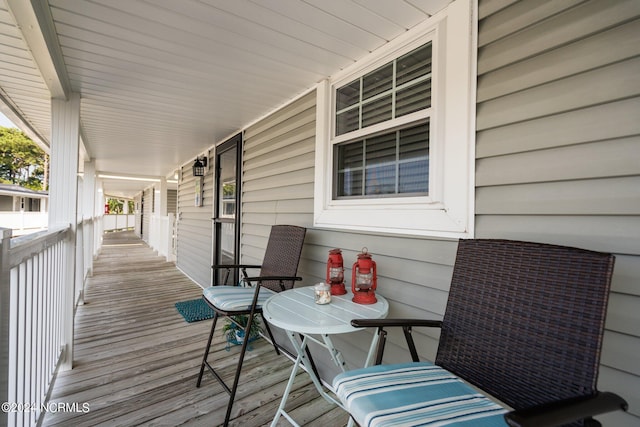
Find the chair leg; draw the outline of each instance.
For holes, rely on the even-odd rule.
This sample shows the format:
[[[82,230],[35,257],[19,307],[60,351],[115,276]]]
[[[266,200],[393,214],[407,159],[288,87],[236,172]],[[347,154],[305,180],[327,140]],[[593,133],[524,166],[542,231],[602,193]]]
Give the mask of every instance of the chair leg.
[[[205,368],[207,364],[207,360],[213,338],[218,317],[218,313],[214,313],[214,315],[211,330],[208,339],[201,366],[196,386],[200,387]]]
[[[249,314],[247,324],[245,327],[245,337],[243,341],[234,378],[232,387],[229,391],[230,396],[223,426],[227,427],[229,422],[233,405],[239,382],[242,367],[244,358],[249,341],[249,333],[253,320],[253,316]]]

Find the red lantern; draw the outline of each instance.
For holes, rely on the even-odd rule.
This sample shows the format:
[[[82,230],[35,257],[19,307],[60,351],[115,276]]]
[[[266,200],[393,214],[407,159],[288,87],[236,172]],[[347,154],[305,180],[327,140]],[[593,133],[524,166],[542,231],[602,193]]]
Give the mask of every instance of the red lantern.
[[[341,250],[336,248],[329,251],[329,257],[327,262],[326,283],[331,284],[331,295],[343,295],[347,293],[344,282],[344,275],[343,258],[341,254]]]
[[[377,287],[377,280],[376,263],[372,260],[371,255],[367,252],[367,248],[363,248],[362,252],[357,255],[357,261],[353,264],[352,275],[352,289],[354,296],[352,300],[357,303],[364,304],[373,304],[377,302],[374,291]]]

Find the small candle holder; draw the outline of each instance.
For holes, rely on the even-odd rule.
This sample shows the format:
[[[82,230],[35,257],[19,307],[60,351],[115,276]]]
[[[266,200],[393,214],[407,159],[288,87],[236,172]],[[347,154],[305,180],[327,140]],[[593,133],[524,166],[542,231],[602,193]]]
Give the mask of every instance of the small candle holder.
[[[322,305],[327,304],[331,302],[331,288],[328,284],[324,283],[319,283],[314,286],[315,303]]]

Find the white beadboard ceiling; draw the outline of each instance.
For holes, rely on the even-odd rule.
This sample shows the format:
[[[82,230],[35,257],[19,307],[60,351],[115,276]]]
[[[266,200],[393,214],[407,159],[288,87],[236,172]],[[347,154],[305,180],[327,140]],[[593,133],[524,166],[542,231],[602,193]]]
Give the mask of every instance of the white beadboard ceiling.
[[[72,91],[81,95],[81,135],[88,156],[95,160],[96,170],[113,175],[172,176],[174,170],[251,123],[313,87],[317,82],[352,64],[440,10],[453,0],[47,0],[0,0],[0,110],[32,137],[48,146],[51,132],[50,99]],[[151,183],[142,181],[131,182],[105,179],[105,193],[130,198]]]

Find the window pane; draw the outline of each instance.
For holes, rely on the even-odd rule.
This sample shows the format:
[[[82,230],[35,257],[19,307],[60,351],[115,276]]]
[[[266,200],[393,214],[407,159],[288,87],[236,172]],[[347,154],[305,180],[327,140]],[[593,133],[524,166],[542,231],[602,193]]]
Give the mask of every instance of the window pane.
[[[394,194],[396,190],[396,132],[395,132],[366,140],[366,188],[365,195],[388,194]]]
[[[393,75],[393,63],[390,63],[368,74],[363,77],[363,101],[370,98],[383,93],[392,89]]]
[[[336,111],[339,111],[349,106],[355,105],[359,102],[360,94],[360,79],[358,79],[340,88],[336,92]]]
[[[427,123],[359,141],[337,145],[334,150],[336,169],[336,186],[335,193],[336,197],[373,197],[390,194],[405,194],[424,195],[428,194],[429,180],[429,123]]]
[[[334,147],[335,163],[335,197],[376,197],[380,195],[404,194],[421,195],[428,194],[429,180],[429,123],[405,129],[395,130],[386,134],[339,145]],[[336,135],[341,135],[387,121],[431,107],[432,46],[428,43],[392,61],[336,90],[336,114],[335,121]]]
[[[235,217],[236,209],[236,165],[236,149],[231,149],[222,153],[218,156],[220,175],[218,182],[218,189],[219,199],[218,214],[220,217],[233,218]]]
[[[337,174],[336,191],[337,196],[362,196],[362,187],[363,147],[363,141],[337,146],[335,151],[336,155]]]
[[[428,193],[429,179],[429,123],[400,131],[399,160],[399,193]]]
[[[431,86],[432,52],[431,42],[412,51],[347,84],[336,89],[336,103],[335,132],[336,136],[364,128],[431,107]]]
[[[345,111],[341,113],[336,115],[336,135],[340,135],[345,133],[359,129],[359,108],[356,107]]]
[[[412,85],[407,88],[397,92],[396,105],[396,117],[400,117],[407,114],[427,108],[431,106],[431,80],[425,80],[415,85]]]
[[[364,104],[362,108],[362,127],[368,126],[388,120],[392,119],[392,97],[390,95],[384,97],[368,103]]]
[[[431,42],[397,59],[396,84],[398,86],[427,75],[431,73]]]

